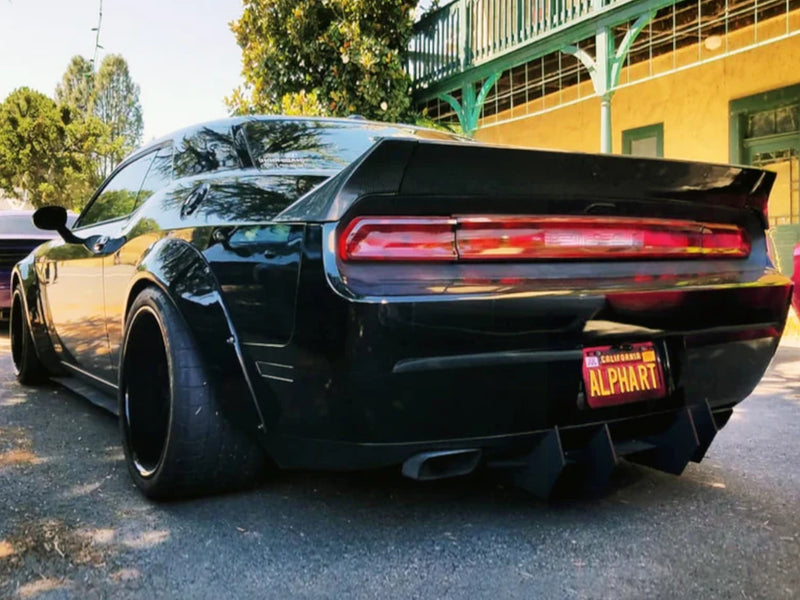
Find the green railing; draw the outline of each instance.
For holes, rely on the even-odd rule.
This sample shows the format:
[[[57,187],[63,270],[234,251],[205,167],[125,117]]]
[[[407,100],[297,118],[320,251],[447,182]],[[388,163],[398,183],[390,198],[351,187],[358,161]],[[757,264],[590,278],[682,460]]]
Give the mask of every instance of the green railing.
[[[465,71],[470,67],[486,62],[546,35],[556,29],[581,19],[611,4],[626,0],[456,0],[427,15],[417,23],[409,48],[408,71],[418,89]]]

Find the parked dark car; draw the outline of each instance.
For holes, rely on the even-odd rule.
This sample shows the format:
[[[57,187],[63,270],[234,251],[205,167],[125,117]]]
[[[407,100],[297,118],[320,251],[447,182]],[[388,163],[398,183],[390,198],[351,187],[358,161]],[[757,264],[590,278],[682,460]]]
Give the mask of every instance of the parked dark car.
[[[43,231],[35,227],[32,221],[33,210],[1,210],[0,215],[0,322],[8,318],[11,305],[11,289],[10,284],[12,267],[26,256],[37,246],[53,238],[54,233]],[[70,223],[74,220],[74,215],[69,215]]]
[[[39,209],[34,220],[62,235],[19,263],[14,271],[11,341],[15,370],[24,384],[52,377],[117,412],[130,475],[146,495],[161,498],[206,493],[253,482],[267,459],[284,468],[366,469],[398,465],[406,476],[422,480],[465,474],[481,466],[503,469],[518,485],[547,496],[566,466],[593,486],[606,480],[620,456],[676,474],[700,459],[736,404],[751,394],[776,350],[788,309],[791,281],[771,268],[765,245],[766,205],[774,174],[751,168],[605,155],[561,153],[482,145],[441,132],[361,121],[246,117],[193,127],[143,147],[123,162],[96,193],[71,230],[59,208]]]

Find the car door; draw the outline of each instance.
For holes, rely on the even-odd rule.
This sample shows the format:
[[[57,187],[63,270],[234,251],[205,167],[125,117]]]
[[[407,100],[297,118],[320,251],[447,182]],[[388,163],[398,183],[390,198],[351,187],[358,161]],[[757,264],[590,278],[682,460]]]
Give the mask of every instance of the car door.
[[[124,228],[121,232],[125,238],[115,245],[113,252],[107,252],[104,257],[103,275],[107,334],[109,341],[109,354],[114,381],[116,381],[122,337],[124,330],[124,311],[131,282],[143,254],[159,235],[156,222],[146,217],[134,216],[124,222]],[[138,209],[151,196],[171,184],[172,174],[172,147],[171,142],[157,150],[137,195],[134,210]]]
[[[125,162],[115,171],[98,191],[75,223],[73,230],[85,243],[67,243],[61,240],[53,244],[47,252],[44,282],[50,322],[56,336],[56,345],[62,360],[70,369],[104,382],[114,384],[113,371],[109,350],[104,303],[103,259],[113,248],[124,222],[135,206],[136,198],[155,153],[150,152]]]

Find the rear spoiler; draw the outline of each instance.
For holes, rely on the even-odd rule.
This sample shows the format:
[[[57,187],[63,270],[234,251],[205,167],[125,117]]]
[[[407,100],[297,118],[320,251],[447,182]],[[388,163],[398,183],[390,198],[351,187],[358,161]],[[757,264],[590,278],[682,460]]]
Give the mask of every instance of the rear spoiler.
[[[750,208],[764,216],[775,173],[749,167],[613,155],[547,151],[476,144],[387,138],[380,141],[347,168],[291,205],[277,216],[277,220],[323,222],[340,220],[357,199],[368,195],[431,196],[501,198],[519,197],[623,199],[675,200],[734,208]]]

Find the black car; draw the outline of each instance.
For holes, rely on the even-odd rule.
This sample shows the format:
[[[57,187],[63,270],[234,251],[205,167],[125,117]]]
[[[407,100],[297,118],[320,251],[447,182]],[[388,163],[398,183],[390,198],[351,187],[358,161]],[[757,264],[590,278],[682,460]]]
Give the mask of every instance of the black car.
[[[61,235],[15,266],[10,344],[19,381],[28,384],[50,376],[118,413],[129,472],[144,494],[160,498],[205,493],[253,482],[268,461],[284,468],[366,469],[401,465],[403,474],[421,480],[466,474],[479,467],[500,468],[530,492],[547,495],[566,466],[595,485],[605,480],[621,456],[673,473],[700,459],[737,404],[752,392],[776,350],[787,313],[792,283],[771,267],[765,246],[766,208],[774,174],[750,168],[604,155],[562,153],[482,145],[446,133],[353,120],[244,117],[193,127],[141,148],[121,164],[92,198],[72,229],[65,226],[63,209],[45,208],[35,214],[36,223]]]

